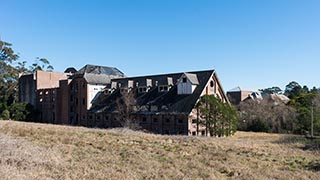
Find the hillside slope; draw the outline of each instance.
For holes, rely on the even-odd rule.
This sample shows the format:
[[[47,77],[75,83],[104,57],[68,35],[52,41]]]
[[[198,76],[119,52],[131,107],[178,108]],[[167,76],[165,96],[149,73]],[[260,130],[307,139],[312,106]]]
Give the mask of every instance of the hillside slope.
[[[0,121],[0,177],[7,179],[318,179],[320,175],[320,154],[318,150],[303,150],[304,145],[300,143],[301,137],[295,136],[258,133],[252,133],[238,132],[235,136],[226,138],[204,138],[154,135],[122,129],[102,130],[85,128],[6,121]]]

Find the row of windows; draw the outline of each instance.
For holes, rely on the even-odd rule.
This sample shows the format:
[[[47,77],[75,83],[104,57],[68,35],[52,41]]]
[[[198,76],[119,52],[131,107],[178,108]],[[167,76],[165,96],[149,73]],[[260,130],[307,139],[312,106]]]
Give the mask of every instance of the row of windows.
[[[164,122],[166,123],[170,123],[171,121],[171,119],[167,118],[166,118]],[[159,122],[158,121],[158,118],[153,118],[152,122],[155,123]],[[147,122],[147,118],[145,117],[143,117],[142,120],[143,123],[146,123]],[[183,119],[178,119],[177,123],[178,122],[180,124],[184,123],[183,122]],[[97,117],[96,115],[96,119],[98,120],[101,120],[102,118],[102,117],[98,115]],[[89,119],[91,120],[93,119],[93,115],[89,115]],[[109,120],[109,116],[105,116],[104,118],[105,120]],[[114,118],[115,121],[118,119]]]
[[[203,130],[199,132],[198,135],[203,136],[205,136],[206,135],[205,130]],[[192,136],[196,136],[197,134],[196,130],[195,132],[194,130],[192,133]]]
[[[51,102],[55,102],[55,98],[53,96],[51,99]],[[43,102],[43,98],[39,98],[39,102],[42,103]]]
[[[82,105],[86,105],[86,101],[85,98],[82,98]],[[74,100],[74,96],[72,95],[70,95],[70,102],[73,102]],[[75,104],[78,105],[78,98],[75,98]]]
[[[76,92],[79,88],[79,84],[77,83],[75,83],[72,87],[71,85],[71,90],[76,90]],[[84,82],[81,83],[82,88],[85,88],[86,87],[86,83]]]
[[[46,91],[40,91],[39,94],[40,95],[46,94],[47,96],[49,94],[49,90],[44,90]],[[55,94],[56,93],[55,90],[51,90],[51,94]]]

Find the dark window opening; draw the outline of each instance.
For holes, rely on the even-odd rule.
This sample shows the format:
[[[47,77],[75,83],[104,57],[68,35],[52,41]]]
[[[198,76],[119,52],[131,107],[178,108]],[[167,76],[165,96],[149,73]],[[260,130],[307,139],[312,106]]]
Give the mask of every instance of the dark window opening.
[[[82,104],[85,105],[86,104],[85,99],[84,97],[82,100]]]
[[[192,124],[196,124],[197,123],[197,119],[192,119]]]
[[[101,118],[99,114],[97,117],[97,120],[100,120]]]
[[[182,119],[178,119],[178,123],[181,124],[183,123],[183,120]]]
[[[193,136],[196,136],[196,132],[194,130],[192,133]]]
[[[105,116],[105,120],[109,120],[109,116]]]
[[[183,77],[182,82],[185,83],[187,82],[187,78],[185,77]]]
[[[214,87],[214,82],[212,80],[210,83],[210,87]]]
[[[89,119],[91,119],[92,121],[93,117],[92,114],[91,116],[90,114]]]
[[[154,117],[153,122],[158,122],[158,120],[159,119],[155,118]]]
[[[166,121],[166,123],[170,123],[170,119],[167,118]]]
[[[147,120],[147,118],[145,117],[143,117],[142,122],[146,122]]]

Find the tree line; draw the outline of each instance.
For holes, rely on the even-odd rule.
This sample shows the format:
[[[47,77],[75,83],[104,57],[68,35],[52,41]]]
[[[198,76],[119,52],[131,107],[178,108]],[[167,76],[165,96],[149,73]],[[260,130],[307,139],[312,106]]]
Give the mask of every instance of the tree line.
[[[243,102],[237,107],[239,111],[239,120],[238,124],[240,130],[263,132],[281,133],[310,134],[312,130],[315,135],[320,135],[320,97],[319,90],[314,86],[311,90],[306,86],[302,86],[298,83],[293,81],[286,85],[284,92],[278,87],[273,87],[260,90],[265,97],[261,100],[247,100]],[[291,99],[287,103],[275,98],[274,94],[279,95],[284,95]]]
[[[13,49],[11,44],[7,42],[0,41],[0,119],[28,120],[32,119],[36,111],[31,104],[23,103],[18,102],[18,79],[20,74],[27,73],[31,73],[37,70],[42,70],[51,71],[54,69],[46,58],[41,58],[37,57],[31,65],[27,68],[27,61],[21,61],[19,56]]]

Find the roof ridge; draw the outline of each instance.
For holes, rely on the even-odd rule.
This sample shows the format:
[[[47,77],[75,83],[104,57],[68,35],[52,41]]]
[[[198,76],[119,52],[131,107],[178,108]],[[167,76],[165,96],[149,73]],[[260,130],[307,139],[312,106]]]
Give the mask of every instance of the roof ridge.
[[[191,74],[201,73],[208,72],[215,72],[215,70],[213,69],[209,70],[205,70],[195,71],[190,71],[186,72],[188,71],[183,72],[173,73],[156,74],[150,75],[152,74],[148,75],[136,76],[131,76],[123,78],[116,78],[119,80],[129,79],[142,78],[154,77],[159,76],[170,76],[170,75],[172,76],[186,73]]]

